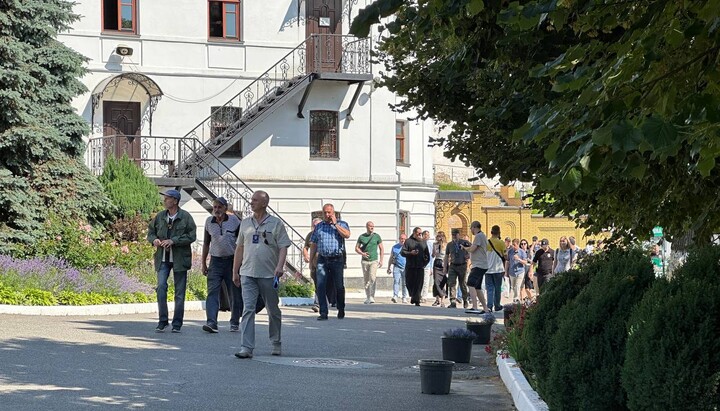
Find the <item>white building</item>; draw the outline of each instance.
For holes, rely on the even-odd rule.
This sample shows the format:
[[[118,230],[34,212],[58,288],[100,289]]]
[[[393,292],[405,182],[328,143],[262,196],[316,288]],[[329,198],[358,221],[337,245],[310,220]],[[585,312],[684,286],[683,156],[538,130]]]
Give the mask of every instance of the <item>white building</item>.
[[[401,231],[408,232],[414,226],[434,228],[433,158],[427,142],[433,130],[431,122],[413,122],[411,113],[402,116],[387,108],[399,98],[385,89],[374,88],[369,53],[372,40],[347,36],[350,20],[370,0],[78,0],[73,11],[83,17],[59,39],[88,58],[88,73],[82,80],[90,91],[76,99],[73,105],[92,126],[87,155],[88,165],[99,175],[107,155],[128,153],[159,186],[184,189],[182,207],[192,212],[200,228],[208,214],[209,199],[222,195],[233,201],[235,209],[246,211],[250,190],[264,189],[271,195],[271,207],[290,224],[293,240],[299,245],[309,230],[312,214],[320,211],[323,204],[331,202],[351,227],[347,277],[360,277],[359,257],[353,252],[355,241],[369,219],[375,222],[376,231],[384,238],[387,253]],[[302,269],[298,253],[291,251],[291,264]]]

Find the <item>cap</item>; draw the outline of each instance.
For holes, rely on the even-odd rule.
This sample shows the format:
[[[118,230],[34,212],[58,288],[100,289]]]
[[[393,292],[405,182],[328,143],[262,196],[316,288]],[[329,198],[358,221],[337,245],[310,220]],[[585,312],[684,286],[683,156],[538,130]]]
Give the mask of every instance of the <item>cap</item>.
[[[215,198],[214,202],[216,202],[224,206],[227,206],[228,204],[227,200],[223,197],[218,197],[216,198]]]
[[[456,228],[453,228],[451,231],[452,234],[458,234],[460,233],[460,229]]]
[[[538,237],[537,236],[533,236],[532,239],[532,241],[537,241],[538,239]]]
[[[549,240],[545,238],[541,240],[541,244],[542,246],[549,245]]]
[[[178,200],[182,199],[181,198],[181,195],[179,191],[172,189],[170,190],[165,191],[167,192],[161,193],[161,194],[168,197],[172,197]]]

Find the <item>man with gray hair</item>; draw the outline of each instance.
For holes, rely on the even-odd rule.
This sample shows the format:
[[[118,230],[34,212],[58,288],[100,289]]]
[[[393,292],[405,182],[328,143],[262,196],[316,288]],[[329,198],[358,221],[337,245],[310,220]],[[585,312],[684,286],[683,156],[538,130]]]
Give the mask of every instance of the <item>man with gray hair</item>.
[[[251,198],[250,204],[253,214],[242,221],[239,230],[233,265],[233,282],[242,289],[244,308],[241,325],[242,335],[241,350],[234,355],[239,358],[252,358],[255,344],[255,307],[259,295],[264,299],[269,317],[269,335],[272,345],[271,355],[281,355],[281,312],[279,308],[278,285],[279,278],[283,276],[288,247],[292,244],[288,236],[282,220],[267,213],[269,195],[263,191],[256,191]]]

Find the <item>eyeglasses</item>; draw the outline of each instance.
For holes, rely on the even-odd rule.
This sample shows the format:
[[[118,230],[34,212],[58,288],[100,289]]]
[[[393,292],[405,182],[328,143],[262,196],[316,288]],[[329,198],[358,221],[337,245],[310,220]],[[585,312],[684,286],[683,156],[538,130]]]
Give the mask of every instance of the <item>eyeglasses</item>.
[[[523,245],[527,245],[529,244],[525,242],[521,242],[520,244],[521,246]]]

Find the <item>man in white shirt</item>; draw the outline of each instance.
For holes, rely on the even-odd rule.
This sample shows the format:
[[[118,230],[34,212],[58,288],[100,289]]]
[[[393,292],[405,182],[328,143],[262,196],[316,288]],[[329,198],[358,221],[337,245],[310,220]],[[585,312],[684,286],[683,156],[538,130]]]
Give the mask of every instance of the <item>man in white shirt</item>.
[[[474,235],[474,239],[472,245],[463,248],[470,254],[471,270],[467,282],[472,303],[472,308],[465,311],[466,313],[475,314],[483,314],[488,311],[485,295],[482,291],[482,283],[488,268],[487,248],[488,242],[486,235],[481,230],[481,224],[477,221],[473,221],[470,227],[471,231]],[[483,311],[478,310],[477,302],[478,298],[483,308]]]

